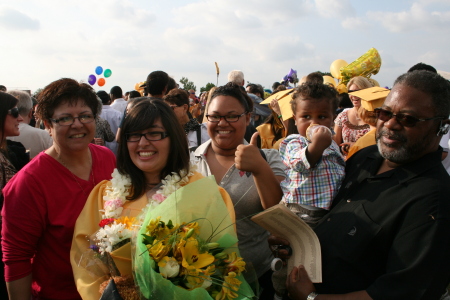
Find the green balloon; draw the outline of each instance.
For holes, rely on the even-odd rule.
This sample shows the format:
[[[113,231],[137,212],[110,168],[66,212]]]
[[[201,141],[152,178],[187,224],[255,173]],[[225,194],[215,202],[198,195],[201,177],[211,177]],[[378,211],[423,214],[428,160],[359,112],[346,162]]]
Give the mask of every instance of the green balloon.
[[[104,77],[107,78],[111,76],[112,75],[112,71],[110,69],[106,69],[104,72]]]

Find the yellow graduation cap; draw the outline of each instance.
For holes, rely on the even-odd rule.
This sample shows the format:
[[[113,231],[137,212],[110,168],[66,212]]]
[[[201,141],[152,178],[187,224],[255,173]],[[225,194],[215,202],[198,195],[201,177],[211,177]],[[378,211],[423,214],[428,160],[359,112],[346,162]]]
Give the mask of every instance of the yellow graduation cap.
[[[283,120],[286,120],[293,117],[293,113],[291,109],[290,101],[292,100],[292,96],[295,89],[287,89],[289,90],[280,91],[273,95],[272,95],[260,103],[261,104],[268,104],[274,99],[278,99],[279,104]]]
[[[390,90],[380,87],[371,87],[373,88],[369,88],[349,93],[349,95],[352,95],[361,98],[361,104],[366,110],[370,111],[374,111],[374,109],[382,106],[384,102],[390,91]]]

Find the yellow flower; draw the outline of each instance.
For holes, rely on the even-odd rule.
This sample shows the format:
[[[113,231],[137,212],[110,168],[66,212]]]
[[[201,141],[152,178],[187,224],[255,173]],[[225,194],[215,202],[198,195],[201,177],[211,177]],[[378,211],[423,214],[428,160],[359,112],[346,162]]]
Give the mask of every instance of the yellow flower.
[[[161,217],[157,217],[156,219],[152,219],[146,227],[147,233],[150,236],[156,237],[156,239],[167,239],[171,233],[175,230],[176,227],[175,227],[171,229],[166,225],[168,224],[163,223],[160,221]],[[164,226],[161,225],[164,224]]]
[[[152,234],[153,232],[157,227],[160,221],[160,218],[162,217],[158,217],[155,219],[150,220],[150,221],[146,228],[147,232],[150,235],[154,235]]]
[[[230,254],[228,254],[228,258],[223,261],[228,264],[227,265],[226,267],[228,272],[234,272],[238,274],[238,275],[243,271],[245,270],[246,263],[244,262],[242,257],[238,257],[235,251]]]
[[[181,263],[183,259],[183,258],[182,254],[181,249],[185,246],[186,242],[187,241],[182,239],[175,243],[175,244],[173,248],[173,256],[177,261]]]
[[[183,258],[182,262],[182,266],[186,269],[191,266],[197,269],[203,268],[213,263],[215,259],[214,256],[208,253],[204,253],[200,254],[198,248],[198,242],[195,238],[191,238],[187,240],[184,246],[180,248]]]
[[[117,224],[125,224],[127,230],[128,229],[132,229],[132,227],[135,223],[136,221],[135,217],[128,218],[128,216],[124,216],[126,217],[121,217],[115,220]]]
[[[186,285],[189,289],[193,289],[201,287],[202,288],[208,288],[212,283],[211,276],[215,271],[215,267],[216,266],[213,265],[209,266],[205,269],[195,269],[197,268],[191,266],[184,270],[184,275],[186,275]]]
[[[192,222],[190,223],[185,224],[183,223],[180,227],[180,236],[182,237],[186,237],[187,233],[192,229],[194,233],[194,234],[198,235],[199,233],[199,226],[198,222]]]
[[[164,242],[159,240],[155,240],[153,243],[153,245],[147,245],[148,250],[150,255],[155,261],[157,263],[164,257],[166,256],[170,249],[170,246],[165,244]]]
[[[231,272],[227,274],[229,275],[224,277],[224,281],[225,281],[223,284],[222,289],[219,293],[215,298],[215,300],[217,300],[234,299],[238,297],[237,291],[238,291],[240,286],[242,282],[236,278],[234,277],[238,276],[233,272]]]

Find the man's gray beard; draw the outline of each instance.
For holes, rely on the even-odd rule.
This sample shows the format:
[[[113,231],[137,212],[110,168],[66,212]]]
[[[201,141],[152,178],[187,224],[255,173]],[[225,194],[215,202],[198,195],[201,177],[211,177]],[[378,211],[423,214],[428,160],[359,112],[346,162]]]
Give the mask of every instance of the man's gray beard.
[[[381,136],[377,133],[376,139],[379,152],[383,158],[394,163],[399,164],[404,164],[413,160],[419,154],[422,149],[424,144],[428,142],[424,140],[423,142],[407,146],[404,144],[398,149],[394,151],[383,151],[381,144]],[[387,144],[383,144],[384,147],[390,148]]]

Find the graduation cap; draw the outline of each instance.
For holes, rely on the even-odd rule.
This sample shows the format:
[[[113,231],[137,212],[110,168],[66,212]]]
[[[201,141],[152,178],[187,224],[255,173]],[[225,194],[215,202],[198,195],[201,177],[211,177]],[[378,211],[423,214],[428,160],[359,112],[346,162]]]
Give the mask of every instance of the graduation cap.
[[[384,102],[390,91],[390,90],[380,87],[371,87],[373,88],[369,88],[349,93],[349,95],[352,95],[360,98],[361,100],[361,104],[366,110],[370,111],[374,111],[374,109],[382,106]]]
[[[293,117],[293,113],[291,107],[290,102],[292,99],[293,93],[296,89],[288,89],[286,90],[280,91],[275,94],[274,94],[267,98],[262,102],[259,104],[269,104],[273,99],[277,99],[280,107],[281,113],[283,120],[286,120]]]

